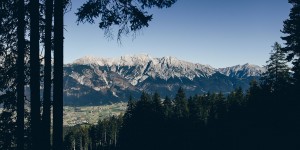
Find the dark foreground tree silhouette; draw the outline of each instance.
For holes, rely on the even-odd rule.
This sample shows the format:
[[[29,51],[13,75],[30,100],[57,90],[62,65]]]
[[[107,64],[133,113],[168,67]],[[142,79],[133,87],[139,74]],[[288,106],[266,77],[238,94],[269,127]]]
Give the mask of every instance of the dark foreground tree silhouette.
[[[273,46],[271,47],[273,47],[270,58],[267,62],[267,65],[265,66],[267,70],[262,76],[261,80],[264,87],[264,88],[268,88],[270,91],[271,92],[276,92],[281,91],[287,88],[288,86],[290,76],[289,72],[289,68],[285,59],[285,54],[282,50],[281,45],[277,42],[275,42]]]
[[[15,139],[16,137],[16,124],[15,119],[17,97],[16,96],[16,76],[16,55],[17,51],[16,47],[17,37],[16,31],[17,27],[17,8],[16,10],[17,3],[12,3],[12,1],[0,1],[0,104],[2,107],[2,111],[0,111],[0,149],[11,149],[16,143]],[[19,117],[17,121],[22,121]],[[7,26],[15,28],[7,28]]]
[[[289,0],[288,2],[293,5],[292,6],[289,16],[289,19],[285,20],[282,32],[283,33],[287,36],[280,37],[285,41],[285,47],[283,47],[283,51],[287,53],[288,54],[287,59],[288,61],[292,61],[293,66],[292,70],[294,71],[294,82],[298,85],[296,86],[300,87],[300,31],[299,33],[300,27],[300,1],[298,0]]]
[[[289,114],[285,116],[289,116],[286,122],[288,122],[285,124],[290,124],[285,128],[296,138],[292,138],[295,139],[299,138],[300,132],[300,116],[299,118],[300,110],[300,91],[299,93],[300,85],[300,1],[298,0],[290,0],[288,1],[292,6],[288,19],[284,21],[284,24],[282,32],[286,35],[280,38],[285,41],[285,46],[283,47],[283,51],[287,53],[287,60],[291,62],[292,62],[293,66],[291,70],[293,71],[292,86],[284,91],[289,93],[287,99],[286,97],[288,103],[284,103],[289,107],[284,108],[283,110]],[[292,142],[296,142],[295,140]]]
[[[77,20],[78,24],[87,22],[92,24],[95,23],[95,19],[100,18],[99,27],[105,31],[106,36],[112,36],[112,32],[113,26],[118,26],[117,35],[118,40],[121,40],[122,35],[137,31],[145,27],[149,26],[148,22],[152,20],[152,15],[149,15],[146,9],[155,7],[160,8],[167,8],[172,6],[177,0],[117,0],[111,1],[93,0],[89,0],[79,8],[77,14],[78,18]]]
[[[18,35],[17,33],[18,41],[18,49],[17,68],[17,149],[20,150],[24,149],[24,97],[25,99],[24,93],[25,79],[24,68],[24,64],[25,44],[25,20],[24,22],[25,17],[24,4],[24,0],[19,0],[18,3],[18,30],[17,28]]]
[[[39,20],[39,0],[30,0],[29,6],[30,14],[30,93],[31,103],[30,101],[31,107],[31,122],[32,144],[32,148],[33,150],[37,150],[42,149],[42,148],[39,142],[41,120],[40,111],[40,60],[39,43],[40,45],[39,39],[40,41]]]
[[[50,139],[51,133],[50,129],[51,125],[51,90],[52,84],[51,80],[52,68],[51,64],[52,38],[52,28],[53,8],[53,0],[46,0],[45,3],[45,42],[44,63],[44,83],[43,104],[42,125],[43,149],[48,150],[50,150],[51,146],[51,141]]]
[[[178,118],[179,119],[183,119],[188,117],[188,104],[186,98],[185,93],[182,87],[181,86],[178,90],[177,95],[176,93],[175,102],[174,100],[175,105],[174,112]]]
[[[24,107],[24,85],[28,85],[28,67],[24,67],[28,65],[28,43],[25,38],[25,26],[29,24],[25,19],[25,11],[26,9],[24,1],[7,0],[5,1],[0,1],[0,104],[3,109],[0,113],[0,149],[25,149],[29,146],[23,143],[28,140],[28,132],[26,132],[28,128],[27,121],[24,123],[25,120],[28,120],[27,110]]]
[[[19,0],[18,3],[18,25],[17,29],[18,47],[17,66],[17,149],[19,150],[23,150],[24,148],[24,97],[25,99],[24,90],[25,82],[24,65],[25,45],[25,21],[24,0]]]
[[[62,150],[63,148],[63,22],[64,4],[62,0],[55,0],[54,3],[54,80],[53,85],[54,83],[53,96],[53,150]]]
[[[23,115],[24,103],[24,91],[23,81],[27,81],[21,76],[24,72],[22,62],[24,62],[22,47],[24,37],[24,33],[27,33],[23,27],[22,22],[24,18],[30,22],[30,28],[29,32],[30,40],[30,98],[31,111],[30,126],[31,131],[30,142],[26,144],[32,149],[41,149],[41,145],[45,149],[49,149],[50,125],[50,100],[51,68],[49,64],[51,64],[51,33],[52,15],[51,8],[52,0],[46,0],[46,22],[41,26],[44,7],[44,0],[41,4],[39,0],[17,1],[10,0],[8,1],[1,1],[0,5],[1,9],[0,17],[7,17],[11,19],[4,20],[8,23],[1,23],[1,34],[12,33],[6,35],[12,37],[16,37],[16,31],[11,31],[16,29],[16,22],[19,21],[18,35],[20,43],[17,58],[14,49],[10,49],[10,52],[6,51],[11,46],[16,45],[16,38],[8,39],[5,34],[1,40],[1,44],[6,44],[10,46],[1,46],[1,53],[4,52],[4,59],[0,61],[6,62],[1,67],[9,66],[13,70],[3,70],[5,74],[1,74],[1,83],[6,83],[0,88],[7,91],[5,95],[1,95],[1,100],[11,103],[3,107],[11,112],[0,114],[6,121],[6,127],[1,129],[8,134],[0,134],[5,140],[8,147],[16,146],[13,135],[9,136],[13,138],[4,137],[10,133],[13,134],[17,133],[14,130],[16,126],[13,113],[17,107],[11,99],[15,99],[15,85],[19,86],[18,99],[18,134],[18,146],[20,149],[24,148],[24,130],[24,119]],[[144,9],[154,7],[162,8],[171,6],[176,0],[148,1],[140,0],[134,1],[104,1],[88,1],[89,4],[98,3],[96,11],[103,19],[100,27],[108,32],[111,26],[115,25],[119,25],[118,39],[122,34],[126,34],[132,31],[136,31],[147,26],[153,15],[148,15]],[[63,123],[63,14],[63,10],[68,0],[55,0],[54,3],[54,81],[53,126],[53,149],[62,149]],[[45,55],[45,74],[44,78],[45,84],[43,112],[43,124],[41,124],[41,115],[40,111],[41,107],[40,94],[40,53],[39,49],[41,40],[45,40]],[[88,12],[80,15],[82,16],[96,10],[89,6],[83,9]],[[16,64],[14,62],[18,57],[18,73],[16,74],[14,68]],[[44,24],[46,26],[45,39],[42,37],[44,30],[38,30],[44,28]],[[5,78],[8,72],[9,76],[13,78],[12,80]],[[18,81],[14,81],[17,75],[20,75]],[[5,130],[7,126],[11,126],[11,130]],[[11,81],[14,84],[12,88],[10,85]],[[17,9],[20,13],[14,13]],[[30,15],[26,19],[24,15]],[[24,3],[29,6],[24,7]],[[9,13],[13,13],[12,18]],[[81,21],[85,21],[84,16]],[[41,133],[45,135],[40,137]],[[11,87],[11,91],[7,90]]]

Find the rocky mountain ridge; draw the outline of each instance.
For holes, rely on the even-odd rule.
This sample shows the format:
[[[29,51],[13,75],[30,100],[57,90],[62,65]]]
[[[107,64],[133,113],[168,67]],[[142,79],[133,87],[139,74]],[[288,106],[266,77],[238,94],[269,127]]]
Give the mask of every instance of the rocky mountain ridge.
[[[246,90],[249,86],[249,82],[254,79],[259,77],[261,73],[263,73],[265,69],[256,65],[247,64],[224,68],[214,68],[208,65],[204,65],[180,60],[174,57],[170,57],[154,58],[149,55],[137,55],[131,56],[127,55],[119,58],[100,58],[88,56],[78,59],[72,63],[65,65],[64,69],[65,95],[65,104],[70,105],[94,105],[103,104],[127,100],[130,94],[137,98],[141,92],[144,91],[151,93],[158,92],[163,96],[168,95],[173,96],[181,85],[187,91],[187,95],[200,94],[206,92],[217,92],[221,91],[227,93],[240,86]]]

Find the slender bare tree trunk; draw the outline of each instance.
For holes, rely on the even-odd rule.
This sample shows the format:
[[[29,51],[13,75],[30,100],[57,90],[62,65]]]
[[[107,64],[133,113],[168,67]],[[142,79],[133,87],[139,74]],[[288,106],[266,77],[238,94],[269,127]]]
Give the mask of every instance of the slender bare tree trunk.
[[[24,86],[25,82],[24,65],[25,43],[25,24],[24,17],[25,19],[24,6],[24,0],[19,0],[18,3],[18,26],[17,30],[18,46],[17,66],[17,149],[19,150],[23,150],[24,148]]]
[[[63,1],[61,0],[55,0],[54,3],[54,88],[53,93],[54,91],[53,102],[53,149],[56,150],[62,150],[63,148]]]
[[[50,150],[51,148],[51,135],[50,131],[51,125],[51,74],[52,70],[51,63],[51,57],[52,43],[51,39],[52,35],[52,28],[53,8],[53,0],[46,0],[45,5],[46,5],[46,9],[45,13],[46,15],[45,38],[45,49],[44,60],[45,64],[44,69],[44,84],[43,105],[42,125],[43,133],[43,149],[46,150]]]
[[[40,115],[40,71],[39,50],[39,38],[40,40],[39,33],[39,0],[31,0],[30,3],[30,89],[31,95],[30,93],[31,101],[31,122],[32,144],[32,149],[35,150],[40,150],[40,131],[41,123],[40,125],[41,120]]]

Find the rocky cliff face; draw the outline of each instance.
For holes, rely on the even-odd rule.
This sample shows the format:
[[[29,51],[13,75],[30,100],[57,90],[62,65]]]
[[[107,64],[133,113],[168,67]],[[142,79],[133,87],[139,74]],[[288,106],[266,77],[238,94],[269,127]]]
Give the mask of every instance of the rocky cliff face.
[[[206,92],[229,92],[240,86],[244,89],[247,89],[251,80],[259,77],[262,72],[264,72],[264,68],[254,65],[247,64],[224,68],[216,68],[206,65],[192,63],[172,57],[154,58],[148,55],[136,55],[134,56],[123,56],[119,58],[107,58],[85,57],[78,59],[74,63],[65,65],[64,70],[64,100],[66,105],[97,105],[127,100],[130,94],[137,98],[138,98],[141,92],[145,91],[150,93],[157,92],[163,96],[167,95],[174,96],[178,88],[181,86],[186,90],[187,95],[200,94]]]

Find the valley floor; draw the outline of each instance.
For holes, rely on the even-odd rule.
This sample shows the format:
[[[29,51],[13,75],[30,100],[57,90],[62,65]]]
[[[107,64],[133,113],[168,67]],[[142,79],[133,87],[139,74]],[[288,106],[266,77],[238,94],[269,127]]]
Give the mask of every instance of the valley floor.
[[[115,104],[99,106],[86,106],[78,107],[68,106],[64,106],[64,110],[63,123],[64,126],[73,126],[78,124],[82,124],[86,123],[91,124],[95,124],[97,123],[99,119],[103,119],[110,116],[117,116],[125,112],[127,107],[127,103],[115,103]]]

